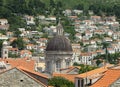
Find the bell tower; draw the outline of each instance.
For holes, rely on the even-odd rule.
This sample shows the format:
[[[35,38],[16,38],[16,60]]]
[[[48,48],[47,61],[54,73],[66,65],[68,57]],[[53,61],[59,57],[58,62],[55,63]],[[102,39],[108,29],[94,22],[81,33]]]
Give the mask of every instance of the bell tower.
[[[2,49],[2,53],[1,51],[2,55],[1,53],[2,58],[8,58],[8,42],[6,41],[4,41],[2,45],[3,46]]]
[[[60,19],[59,17],[59,22],[57,26],[57,35],[62,36],[64,35],[64,30],[60,20]]]

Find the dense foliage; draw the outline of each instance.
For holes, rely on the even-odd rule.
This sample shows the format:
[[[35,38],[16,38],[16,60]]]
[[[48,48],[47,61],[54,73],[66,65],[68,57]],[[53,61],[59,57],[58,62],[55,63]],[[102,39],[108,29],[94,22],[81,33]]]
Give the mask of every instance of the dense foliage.
[[[83,15],[89,15],[88,12],[89,10],[93,10],[93,12],[97,15],[105,16],[106,15],[116,15],[119,19],[120,17],[120,10],[119,12],[120,6],[120,0],[88,0],[63,0],[65,1],[57,0],[0,0],[0,18],[7,18],[9,22],[10,26],[10,31],[17,31],[17,28],[21,27],[25,27],[26,29],[25,21],[22,20],[24,14],[33,15],[44,14],[45,16],[49,16],[49,15],[53,16],[54,14],[57,18],[59,17],[63,17],[63,15],[62,11],[66,9],[79,9],[84,11]],[[69,22],[71,21],[69,20],[65,20],[65,23],[62,25],[65,25],[64,30],[65,28],[65,32],[70,33],[70,39],[74,39],[74,36],[75,32],[73,28]]]
[[[3,40],[0,40],[0,58],[1,56],[2,52],[1,54],[2,50],[2,46]]]
[[[95,14],[102,15],[115,15],[119,17],[120,17],[120,10],[119,12],[120,6],[120,0],[76,0],[78,1],[74,0],[65,0],[61,2],[61,0],[0,0],[0,17],[7,17],[11,15],[11,13],[28,14],[32,15],[36,15],[42,13],[46,14],[47,9],[48,10],[50,14],[55,14],[53,15],[60,14],[62,13],[60,12],[64,9],[70,8],[73,9],[73,8],[83,10],[86,15],[88,12],[88,10],[93,10]]]
[[[107,54],[107,57],[108,59],[106,59],[106,54],[103,54],[103,55],[99,55],[94,58],[96,60],[96,59],[100,61],[96,61],[97,65],[101,64],[99,62],[103,62],[102,60],[106,60],[106,62],[112,63],[111,64],[117,64],[118,63],[118,60],[120,58],[120,53],[119,52],[118,53],[111,54],[109,53]],[[101,59],[102,59],[102,60]]]
[[[25,44],[22,38],[18,38],[12,42],[11,45],[12,46],[15,48],[19,48],[17,49],[22,50],[25,48]]]
[[[99,15],[103,15],[101,16],[106,15],[116,15],[119,19],[120,17],[120,10],[119,12],[120,6],[120,0],[63,0],[62,3],[62,9],[68,8],[72,9],[76,8],[74,9],[79,9],[84,11],[84,15],[86,15],[88,12],[88,10],[93,10],[95,14]],[[62,1],[60,0],[40,0],[46,4],[46,6],[49,6],[50,1],[52,1],[55,3],[51,4],[54,6],[58,1]]]
[[[87,65],[81,64],[79,64],[75,62],[74,65],[75,66],[80,66],[81,67],[79,71],[79,74],[87,72],[93,70],[97,68],[96,66]]]
[[[50,79],[48,84],[55,87],[74,87],[74,84],[68,80],[62,77],[54,77]]]
[[[120,6],[120,0],[82,0],[78,1],[81,2],[77,4],[79,5],[75,5],[75,8],[83,10],[86,14],[88,10],[93,10],[94,13],[98,15],[104,16],[105,15],[116,15],[119,19],[120,17],[120,10],[119,12]]]

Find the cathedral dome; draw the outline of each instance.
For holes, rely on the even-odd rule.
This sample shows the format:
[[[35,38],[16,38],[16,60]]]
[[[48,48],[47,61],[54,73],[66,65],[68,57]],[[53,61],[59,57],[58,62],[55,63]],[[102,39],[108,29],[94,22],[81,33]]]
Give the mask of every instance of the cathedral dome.
[[[48,43],[46,49],[46,51],[63,51],[67,52],[72,51],[72,47],[70,42],[69,39],[68,39],[63,36],[56,36],[52,38]]]

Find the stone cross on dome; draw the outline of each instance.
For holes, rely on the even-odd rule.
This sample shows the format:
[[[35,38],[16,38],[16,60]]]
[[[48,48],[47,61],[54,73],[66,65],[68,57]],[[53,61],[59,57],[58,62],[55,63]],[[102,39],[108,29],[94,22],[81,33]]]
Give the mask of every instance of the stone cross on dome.
[[[60,17],[59,20],[57,27],[57,35],[59,36],[63,36],[64,34],[64,30],[60,20]]]

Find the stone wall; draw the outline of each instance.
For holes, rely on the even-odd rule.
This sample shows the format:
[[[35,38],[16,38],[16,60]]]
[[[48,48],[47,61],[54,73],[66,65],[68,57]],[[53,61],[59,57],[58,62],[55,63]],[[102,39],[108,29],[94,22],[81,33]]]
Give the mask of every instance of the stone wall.
[[[36,81],[31,77],[29,77],[29,76],[25,74],[21,71],[15,68],[10,70],[9,70],[1,74],[0,75],[0,87],[46,87],[44,85]]]

